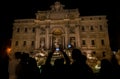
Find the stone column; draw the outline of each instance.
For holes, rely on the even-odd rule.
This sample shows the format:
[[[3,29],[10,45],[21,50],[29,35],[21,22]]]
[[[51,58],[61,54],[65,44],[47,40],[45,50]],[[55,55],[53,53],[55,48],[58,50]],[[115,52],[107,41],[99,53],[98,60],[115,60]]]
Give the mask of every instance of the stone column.
[[[40,42],[40,36],[39,38],[40,34],[39,36],[40,31],[39,27],[36,27],[35,38],[35,49],[38,49],[40,45],[39,46]]]
[[[67,48],[68,40],[68,29],[69,28],[65,27],[65,48]]]
[[[62,44],[63,50],[65,48],[64,39],[64,35],[62,38]]]
[[[76,39],[75,37],[76,41],[76,47],[80,48],[80,38],[79,29],[79,25],[76,25]]]
[[[49,49],[51,49],[51,36],[49,36]]]
[[[49,34],[49,49],[52,49],[52,36],[53,35]]]
[[[46,48],[49,49],[49,39],[50,41],[48,34],[49,36],[49,28],[48,27],[50,26],[46,26],[46,41],[45,45],[46,43]]]
[[[105,40],[108,40],[106,41],[105,42],[106,49],[107,47],[109,51],[110,49],[111,51],[110,46],[109,35],[108,30],[108,26],[107,24],[104,28],[106,32],[104,33],[106,33],[105,38]]]
[[[52,46],[53,43],[52,42],[53,38],[52,40],[52,36],[51,34],[51,39],[50,44],[51,42],[51,49],[53,45]]]

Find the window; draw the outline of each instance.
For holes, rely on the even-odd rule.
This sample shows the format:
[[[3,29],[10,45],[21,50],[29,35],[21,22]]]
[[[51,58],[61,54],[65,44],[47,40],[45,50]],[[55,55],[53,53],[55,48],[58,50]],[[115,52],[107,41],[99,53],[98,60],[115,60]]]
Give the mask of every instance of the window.
[[[70,43],[74,48],[76,46],[75,39],[75,37],[70,37]]]
[[[16,41],[15,44],[15,46],[18,46],[18,41]]]
[[[30,52],[32,54],[35,52]]]
[[[27,32],[27,28],[25,28],[25,32]]]
[[[101,32],[103,29],[102,25],[99,26]]]
[[[92,18],[89,19],[92,20]]]
[[[91,45],[95,45],[95,41],[93,40],[91,40]]]
[[[106,56],[105,53],[105,52],[102,53],[103,55],[104,58]]]
[[[101,17],[99,17],[99,20],[101,20]]]
[[[95,55],[96,53],[94,50],[93,54]]]
[[[34,41],[32,41],[31,46],[34,46]]]
[[[21,31],[20,30],[20,28],[17,28],[17,32]]]
[[[104,40],[101,40],[101,44],[104,45],[105,45]]]
[[[23,46],[26,46],[26,41],[24,41],[23,44]]]
[[[81,18],[81,20],[84,20],[84,18]]]
[[[82,31],[85,31],[85,29],[83,25],[81,28]]]
[[[35,28],[33,28],[32,30],[33,34],[35,32]]]
[[[90,29],[92,32],[94,30],[93,26],[91,26]]]
[[[84,40],[82,40],[82,45],[86,45],[86,41]]]

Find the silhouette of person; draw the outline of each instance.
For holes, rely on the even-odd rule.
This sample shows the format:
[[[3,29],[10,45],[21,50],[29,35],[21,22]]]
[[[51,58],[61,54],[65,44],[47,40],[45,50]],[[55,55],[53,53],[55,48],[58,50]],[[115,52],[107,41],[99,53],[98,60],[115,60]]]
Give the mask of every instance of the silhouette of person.
[[[57,59],[56,59],[53,66],[52,66],[50,62],[51,62],[51,60],[52,56],[55,51],[54,50],[50,52],[48,56],[45,64],[42,69],[42,74],[41,75],[43,79],[61,79],[66,77],[67,75],[68,70],[70,62],[70,61],[68,57],[65,52],[64,53],[61,49],[60,51],[63,55],[65,57]],[[65,64],[63,63],[66,62]]]
[[[74,79],[74,78],[79,79],[93,79],[94,77],[94,75],[92,69],[87,65],[86,61],[87,59],[85,55],[82,55],[81,51],[78,49],[73,49],[72,51],[72,55],[73,63],[71,65],[71,78]]]
[[[51,64],[51,59],[54,52],[53,50],[51,51],[50,51],[46,60],[45,64],[41,66],[41,74],[40,78],[43,79],[52,79],[53,77],[53,71],[52,73],[53,68]]]
[[[114,79],[113,76],[113,69],[112,65],[110,61],[106,59],[102,59],[104,60],[101,60],[101,66],[100,73],[100,77],[98,78],[103,79]]]
[[[120,64],[119,66],[118,61],[115,55],[116,54],[113,54],[111,59],[111,63],[113,68],[113,73],[112,74],[114,79],[120,79]]]
[[[36,60],[33,58],[29,57],[29,54],[28,53],[24,53],[22,54],[21,54],[20,58],[20,62],[17,66],[16,69],[17,79],[39,79],[40,77],[40,72],[38,67],[37,66]],[[16,55],[16,57],[17,57],[17,56]]]
[[[60,51],[63,55],[63,58],[56,59],[54,63],[53,69],[54,71],[54,76],[55,74],[54,79],[58,79],[69,78],[69,74],[70,64],[70,60],[66,53],[64,51],[60,50]]]
[[[37,63],[35,59],[31,57],[30,56],[28,60],[29,68],[29,72],[30,78],[28,79],[40,79],[40,71],[37,65]]]

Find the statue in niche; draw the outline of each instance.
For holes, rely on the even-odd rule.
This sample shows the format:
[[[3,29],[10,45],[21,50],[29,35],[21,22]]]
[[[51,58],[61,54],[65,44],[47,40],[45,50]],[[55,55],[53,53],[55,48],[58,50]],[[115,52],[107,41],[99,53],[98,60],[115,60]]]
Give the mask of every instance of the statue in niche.
[[[45,47],[44,46],[44,41],[41,41],[41,48]]]
[[[75,31],[74,27],[70,27],[69,29],[69,33],[75,33]]]
[[[57,38],[54,38],[54,44],[55,48],[59,47],[59,42]]]
[[[75,47],[75,37],[70,37],[70,42],[73,47]]]
[[[54,37],[53,40],[54,46],[55,48],[59,48],[61,43],[60,44],[61,39],[58,37]]]
[[[45,28],[41,28],[40,33],[41,34],[45,34]]]
[[[40,44],[40,48],[44,48],[45,44],[45,38],[41,38],[40,41],[41,39]]]

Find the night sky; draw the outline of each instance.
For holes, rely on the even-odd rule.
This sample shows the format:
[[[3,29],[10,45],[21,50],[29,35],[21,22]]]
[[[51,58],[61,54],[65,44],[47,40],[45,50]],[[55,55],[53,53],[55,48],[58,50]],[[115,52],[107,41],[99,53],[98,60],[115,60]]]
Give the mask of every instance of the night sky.
[[[118,50],[116,49],[120,48],[120,30],[120,12],[119,5],[117,3],[119,2],[111,1],[107,2],[106,0],[74,0],[58,0],[56,1],[60,1],[64,6],[65,4],[65,9],[74,9],[78,8],[80,12],[80,16],[103,15],[107,15],[108,23],[108,29],[109,33],[110,43],[112,50]],[[0,33],[0,46],[1,46],[6,43],[6,40],[7,42],[9,38],[10,40],[12,36],[12,25],[14,20],[17,19],[35,18],[35,13],[39,10],[50,10],[50,5],[53,5],[56,0],[14,0],[1,0],[0,3],[0,28],[1,26]]]

